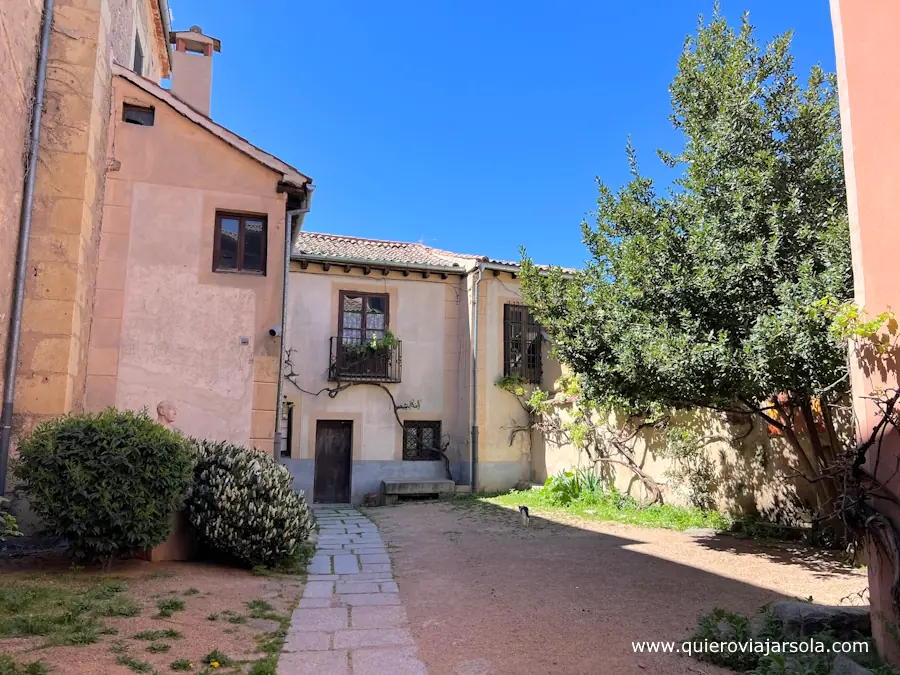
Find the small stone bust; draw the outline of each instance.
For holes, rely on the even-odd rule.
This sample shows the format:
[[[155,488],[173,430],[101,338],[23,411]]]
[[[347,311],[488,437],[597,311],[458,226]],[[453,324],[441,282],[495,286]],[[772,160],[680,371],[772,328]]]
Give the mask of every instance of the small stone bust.
[[[158,403],[157,408],[157,422],[166,428],[174,430],[173,424],[177,415],[177,411],[174,405],[170,401],[163,400]]]

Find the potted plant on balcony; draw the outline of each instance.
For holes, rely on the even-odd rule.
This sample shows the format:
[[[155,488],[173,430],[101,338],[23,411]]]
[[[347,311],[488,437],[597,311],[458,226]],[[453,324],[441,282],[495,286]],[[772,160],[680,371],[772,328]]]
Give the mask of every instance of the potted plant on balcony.
[[[365,345],[366,352],[372,355],[385,356],[389,356],[393,349],[400,343],[390,331],[385,331],[382,337],[373,336]]]

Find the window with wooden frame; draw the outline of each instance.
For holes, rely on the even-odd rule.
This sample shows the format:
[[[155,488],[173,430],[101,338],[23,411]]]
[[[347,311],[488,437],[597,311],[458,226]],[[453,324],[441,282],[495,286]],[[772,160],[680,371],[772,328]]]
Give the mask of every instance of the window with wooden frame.
[[[213,272],[235,272],[262,275],[266,274],[267,222],[266,216],[223,212],[217,212],[215,223],[215,235],[213,259]]]
[[[403,461],[433,461],[441,459],[440,447],[441,441],[441,421],[405,421],[403,427]]]
[[[378,341],[383,339],[388,328],[389,320],[389,294],[367,293],[352,291],[341,291],[339,300],[340,304],[339,323],[338,329],[342,344],[346,346],[364,344],[374,340]]]
[[[537,384],[541,383],[542,377],[541,351],[542,341],[541,327],[524,304],[509,303],[504,305],[503,325],[504,355],[504,377],[519,377],[529,383]]]

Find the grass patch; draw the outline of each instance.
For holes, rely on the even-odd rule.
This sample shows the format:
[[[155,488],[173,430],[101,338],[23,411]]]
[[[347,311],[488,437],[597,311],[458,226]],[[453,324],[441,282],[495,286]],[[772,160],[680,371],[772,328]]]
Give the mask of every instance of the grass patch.
[[[199,589],[191,587],[183,592],[184,597],[185,596],[189,596],[196,595],[200,593]]]
[[[159,642],[152,642],[146,649],[147,652],[154,653],[165,653],[171,650],[171,645],[165,643]]]
[[[121,653],[116,659],[116,663],[126,667],[136,673],[151,673],[155,672],[153,665],[149,663]]]
[[[217,613],[212,613],[206,616],[206,620],[211,621],[215,621],[219,620],[219,614]]]
[[[203,663],[214,668],[219,667],[226,667],[234,665],[235,663],[231,658],[219,650],[215,649],[203,657]]]
[[[45,645],[84,645],[98,642],[101,636],[118,632],[102,623],[101,617],[138,616],[142,606],[127,595],[128,585],[119,580],[86,581],[75,575],[35,575],[27,579],[19,578],[0,585],[0,638],[45,637]]]
[[[633,498],[615,490],[582,492],[578,497],[564,504],[558,501],[546,490],[510,491],[494,497],[477,497],[474,501],[514,509],[521,505],[529,507],[532,517],[555,513],[573,515],[588,520],[621,522],[647,527],[681,530],[696,528],[728,529],[731,520],[717,512],[703,511],[699,509],[665,505],[642,506]],[[459,500],[463,503],[469,500]]]
[[[49,667],[42,661],[34,661],[27,663],[16,662],[9,654],[0,654],[0,675],[46,675],[49,671]]]
[[[183,611],[185,608],[185,601],[177,598],[165,598],[157,601],[157,605],[158,613],[152,618],[167,618],[172,616],[175,611]]]
[[[178,659],[172,662],[170,665],[171,670],[176,671],[191,671],[193,668],[193,663],[188,659],[181,658],[183,659]]]
[[[131,598],[125,595],[118,595],[104,602],[97,608],[97,615],[105,617],[135,617],[140,615],[141,609],[141,605]]]
[[[179,631],[171,629],[165,629],[163,630],[142,631],[134,635],[134,639],[140,640],[155,641],[165,639],[181,639],[182,635]]]
[[[269,657],[253,662],[246,675],[276,675],[277,671],[277,660],[273,657]]]
[[[247,618],[244,616],[230,610],[225,610],[218,615],[224,619],[228,622],[232,624],[241,624],[246,623]]]
[[[275,576],[282,575],[305,576],[307,567],[315,552],[315,547],[308,543],[303,542],[297,545],[293,554],[272,567],[258,566],[252,567],[252,573],[256,576]]]
[[[164,579],[168,579],[174,577],[175,573],[169,570],[157,570],[150,573],[149,578],[152,580]]]
[[[272,657],[276,657],[282,651],[287,633],[286,629],[283,628],[278,630],[260,634],[255,637],[257,644],[257,651],[265,653]]]

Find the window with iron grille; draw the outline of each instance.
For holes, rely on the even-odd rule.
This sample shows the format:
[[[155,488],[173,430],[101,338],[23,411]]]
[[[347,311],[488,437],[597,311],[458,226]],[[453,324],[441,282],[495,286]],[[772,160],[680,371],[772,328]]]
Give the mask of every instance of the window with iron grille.
[[[441,456],[439,449],[441,441],[441,421],[405,421],[404,426],[403,460],[412,461],[439,460]]]
[[[542,341],[541,328],[525,305],[512,303],[504,304],[503,336],[504,342],[504,377],[520,377],[527,382],[538,384],[542,380],[541,346]]]

